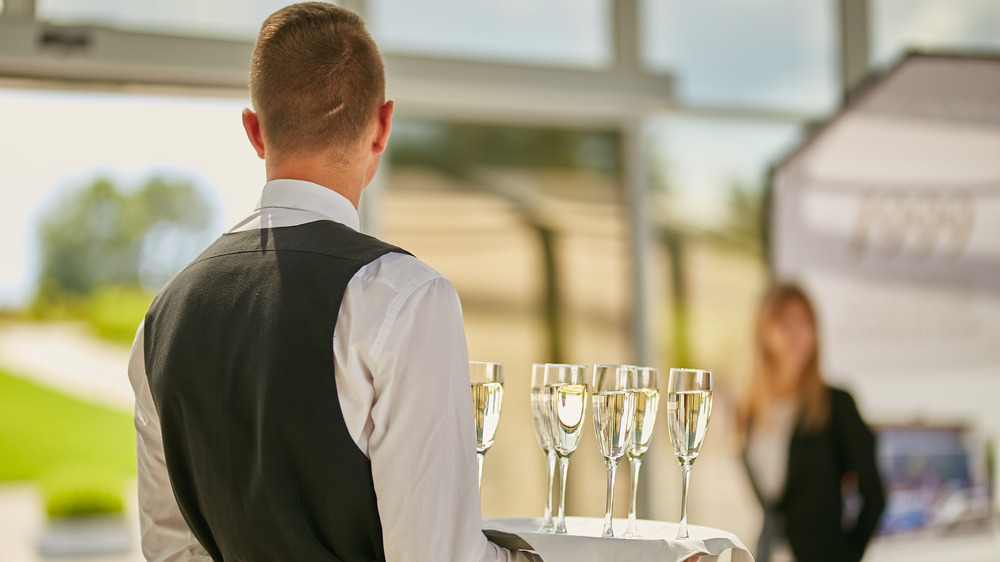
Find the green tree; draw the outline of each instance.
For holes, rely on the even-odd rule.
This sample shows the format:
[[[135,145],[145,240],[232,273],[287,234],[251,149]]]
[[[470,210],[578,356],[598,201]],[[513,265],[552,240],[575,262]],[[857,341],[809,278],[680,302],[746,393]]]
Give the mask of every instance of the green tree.
[[[99,178],[57,202],[45,215],[40,224],[40,240],[42,260],[39,284],[39,299],[46,300],[61,296],[85,296],[104,286],[142,287],[148,290],[156,290],[198,252],[209,236],[213,209],[207,200],[191,182],[152,177],[136,190],[121,190],[107,178]]]
[[[738,246],[756,254],[760,252],[763,245],[762,238],[764,201],[761,189],[735,180],[730,186],[728,202],[729,210],[728,217],[721,233],[731,238]]]

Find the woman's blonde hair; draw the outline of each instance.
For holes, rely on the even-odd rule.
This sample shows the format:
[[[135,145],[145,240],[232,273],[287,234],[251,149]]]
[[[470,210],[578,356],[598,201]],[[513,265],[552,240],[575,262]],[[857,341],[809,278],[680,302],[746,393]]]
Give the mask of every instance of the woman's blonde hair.
[[[817,334],[816,342],[812,354],[800,375],[798,401],[801,430],[818,431],[825,425],[829,417],[830,405],[829,388],[822,379],[819,368],[819,343],[817,318],[810,299],[802,289],[790,282],[773,285],[764,296],[759,307],[755,329],[753,361],[749,387],[743,398],[740,420],[744,434],[768,407],[771,400],[769,389],[768,373],[774,369],[774,360],[765,346],[765,330],[783,311],[786,305],[793,302],[800,303],[805,309]]]

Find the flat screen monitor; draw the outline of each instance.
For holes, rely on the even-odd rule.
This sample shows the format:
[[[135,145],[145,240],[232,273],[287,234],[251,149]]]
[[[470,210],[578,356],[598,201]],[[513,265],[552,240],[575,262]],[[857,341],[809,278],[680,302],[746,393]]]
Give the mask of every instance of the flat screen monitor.
[[[991,463],[985,447],[975,447],[969,431],[964,427],[916,426],[885,426],[877,428],[879,465],[887,498],[887,504],[879,525],[879,534],[888,535],[921,532],[953,532],[978,529],[989,523],[992,485],[986,475],[991,473],[987,466]]]

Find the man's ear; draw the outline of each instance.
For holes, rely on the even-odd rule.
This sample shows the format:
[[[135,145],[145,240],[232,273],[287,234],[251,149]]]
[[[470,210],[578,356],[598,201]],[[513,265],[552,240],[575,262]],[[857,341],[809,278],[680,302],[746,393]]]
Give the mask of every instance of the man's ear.
[[[376,125],[376,133],[372,145],[372,151],[377,154],[383,153],[386,149],[391,130],[391,125],[394,108],[394,102],[391,100],[385,102],[379,109],[378,121]]]
[[[258,117],[255,112],[248,108],[244,108],[242,114],[242,121],[249,140],[260,159],[265,159],[265,150],[264,141],[262,136]]]

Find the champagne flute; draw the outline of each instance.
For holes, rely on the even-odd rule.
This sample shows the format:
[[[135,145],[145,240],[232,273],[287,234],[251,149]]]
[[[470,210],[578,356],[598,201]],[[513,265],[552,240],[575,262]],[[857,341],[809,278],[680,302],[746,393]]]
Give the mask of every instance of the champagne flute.
[[[469,366],[476,425],[477,447],[477,455],[479,474],[479,483],[481,488],[482,471],[485,452],[492,446],[498,425],[502,407],[503,397],[503,362],[492,362],[470,361]]]
[[[539,532],[551,533],[555,531],[552,508],[552,497],[557,459],[554,447],[554,437],[547,413],[548,406],[545,382],[546,364],[533,364],[532,372],[530,396],[535,432],[538,443],[545,455],[547,463],[547,490],[543,522]]]
[[[658,369],[647,367],[636,367],[636,398],[633,437],[627,453],[630,462],[631,476],[631,494],[627,528],[624,536],[628,538],[635,538],[639,537],[636,520],[636,504],[640,470],[643,456],[648,449],[651,435],[655,425],[659,402],[658,379]]]
[[[559,461],[560,477],[559,509],[555,524],[555,533],[566,534],[565,511],[565,498],[569,457],[577,448],[582,431],[587,390],[587,367],[582,365],[569,365],[547,364],[545,368],[545,380],[548,405],[548,419],[552,432],[554,449]]]
[[[613,537],[612,515],[614,484],[617,465],[619,461],[629,447],[635,415],[636,381],[636,367],[623,365],[595,365],[592,382],[592,395],[594,427],[600,450],[607,463],[608,483],[606,509],[602,537]]]
[[[712,371],[689,369],[671,369],[668,384],[667,421],[669,433],[675,455],[679,460],[682,471],[682,485],[681,516],[677,539],[685,539],[689,537],[687,525],[687,501],[690,470],[701,449],[711,415],[712,397]]]

